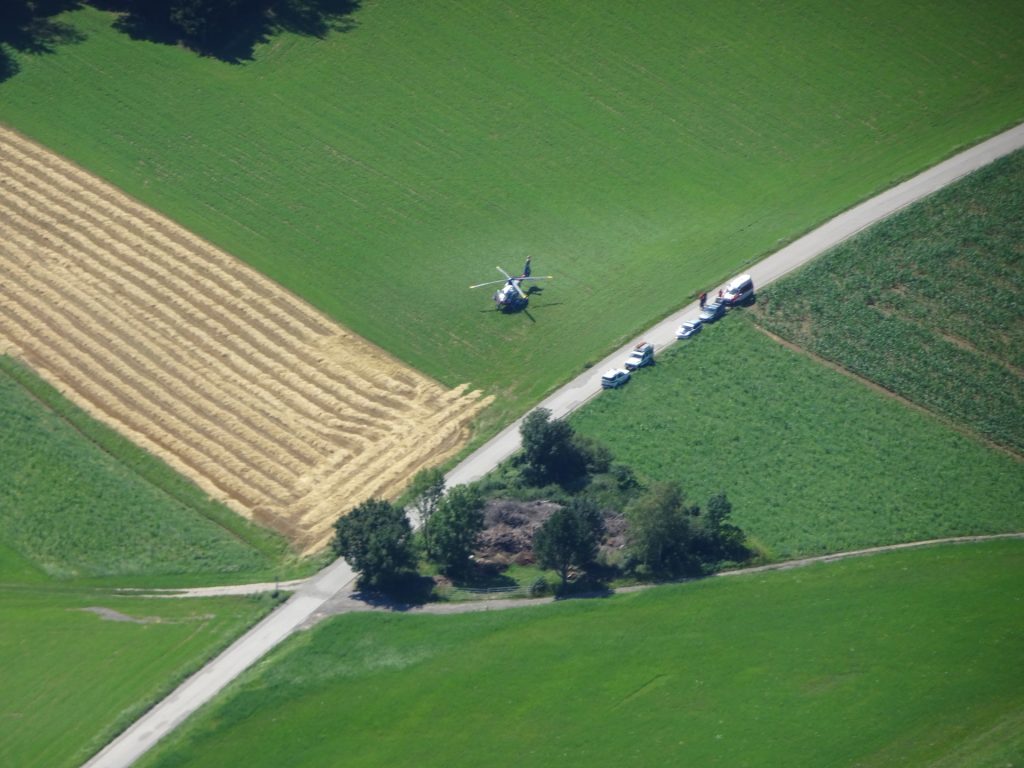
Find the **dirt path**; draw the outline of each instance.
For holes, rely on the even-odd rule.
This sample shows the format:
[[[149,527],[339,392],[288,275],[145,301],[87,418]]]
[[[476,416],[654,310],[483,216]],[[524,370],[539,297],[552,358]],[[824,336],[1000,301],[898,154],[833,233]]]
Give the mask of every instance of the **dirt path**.
[[[558,598],[495,598],[470,601],[430,603],[419,605],[365,600],[356,593],[354,583],[349,583],[326,601],[306,619],[301,628],[309,628],[327,617],[354,612],[397,612],[413,614],[435,614],[439,615],[509,609],[541,605],[559,602]],[[788,570],[818,564],[903,550],[950,544],[974,543],[1007,539],[1024,539],[1024,532],[951,537],[888,545],[797,559],[782,562],[725,571],[715,574],[716,577],[742,576],[765,572]],[[298,580],[290,582],[251,584],[169,590],[145,591],[146,595],[151,597],[182,598],[257,594],[280,590],[291,591],[304,585],[309,580]],[[658,584],[646,584],[611,590],[598,596],[629,593],[654,588]],[[578,596],[570,599],[584,599],[592,596]]]
[[[468,424],[488,400],[464,389],[448,390],[342,328],[254,270],[69,163],[0,126],[0,351],[20,357],[74,403],[162,459],[235,511],[285,535],[306,553],[324,545],[338,512],[373,496],[394,497],[420,467],[436,464],[457,451],[468,436]]]

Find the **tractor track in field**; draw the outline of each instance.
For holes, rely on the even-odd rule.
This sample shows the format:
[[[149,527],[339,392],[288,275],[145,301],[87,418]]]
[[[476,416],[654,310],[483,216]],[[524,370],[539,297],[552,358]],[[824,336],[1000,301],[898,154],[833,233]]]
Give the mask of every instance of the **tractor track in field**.
[[[457,451],[468,437],[470,421],[489,400],[477,392],[444,388],[342,328],[270,280],[89,174],[11,131],[0,127],[0,352],[19,357],[78,406],[160,458],[235,511],[285,535],[299,551],[310,552],[325,545],[337,514],[372,496],[394,497],[419,468],[437,463]]]

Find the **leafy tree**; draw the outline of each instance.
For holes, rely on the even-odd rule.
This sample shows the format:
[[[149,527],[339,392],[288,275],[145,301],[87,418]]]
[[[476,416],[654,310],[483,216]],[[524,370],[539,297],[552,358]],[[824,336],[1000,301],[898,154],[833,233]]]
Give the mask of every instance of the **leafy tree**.
[[[426,527],[433,545],[431,559],[438,563],[446,573],[455,575],[465,573],[469,567],[471,555],[480,532],[484,528],[483,498],[477,490],[468,486],[459,486],[452,489],[440,502]]]
[[[537,485],[543,485],[549,482],[565,483],[582,475],[586,470],[587,461],[574,440],[574,430],[565,420],[552,420],[550,410],[543,408],[538,408],[527,415],[520,428],[525,468],[524,474],[528,482]]]
[[[332,546],[335,552],[346,559],[360,574],[360,582],[367,586],[382,587],[395,582],[400,575],[414,567],[415,560],[411,544],[412,530],[403,510],[384,500],[370,498],[336,521]]]
[[[409,489],[412,499],[410,506],[413,511],[419,518],[425,551],[428,558],[432,556],[432,540],[430,522],[433,515],[443,499],[445,490],[445,483],[444,474],[437,468],[423,469],[415,475]]]
[[[606,473],[610,471],[613,461],[611,450],[603,443],[596,439],[575,432],[572,437],[573,446],[584,462],[586,472],[593,475]]]
[[[595,560],[603,528],[603,521],[596,504],[585,498],[577,497],[567,506],[555,511],[536,532],[533,545],[534,553],[541,567],[555,570],[561,578],[563,587],[567,584],[570,569],[574,567],[583,568]]]
[[[663,483],[656,485],[633,501],[627,508],[625,512],[629,525],[628,544],[631,557],[638,570],[657,576],[668,577],[700,573],[700,563],[693,546],[695,538],[691,520],[696,509],[687,508],[682,490],[677,483]]]
[[[709,499],[703,519],[703,532],[706,539],[706,559],[714,562],[726,560],[739,561],[746,560],[750,553],[744,543],[745,535],[741,529],[729,521],[733,507],[724,492],[720,492]]]

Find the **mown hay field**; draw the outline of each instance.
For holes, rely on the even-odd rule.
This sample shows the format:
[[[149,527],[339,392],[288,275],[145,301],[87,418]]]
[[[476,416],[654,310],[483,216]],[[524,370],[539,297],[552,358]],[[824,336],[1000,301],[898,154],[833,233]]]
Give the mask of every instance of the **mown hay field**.
[[[445,616],[346,615],[295,637],[242,679],[139,766],[319,766],[340,762],[348,766],[621,766],[686,765],[715,766],[957,766],[961,768],[1014,764],[1024,748],[1024,672],[1019,662],[1024,649],[1020,604],[1024,542],[1010,541],[909,551],[782,572],[714,579],[598,600],[570,600],[531,609]]]
[[[282,534],[302,553],[323,548],[340,513],[371,496],[396,496],[415,470],[454,454],[468,438],[470,420],[486,402],[478,393],[446,389],[340,327],[253,270],[72,165],[10,131],[0,128],[0,350],[23,360],[76,405],[145,448],[236,512]]]
[[[252,60],[230,65],[169,46],[132,40],[110,28],[116,17],[87,8],[62,17],[85,37],[45,55],[18,57],[19,72],[0,85],[0,120],[60,152],[269,276],[362,336],[451,387],[467,382],[497,396],[492,425],[521,412],[587,362],[753,259],[864,197],[1024,117],[1024,20],[1015,1],[908,3],[813,1],[769,4],[657,1],[634,5],[486,1],[470,3],[364,3],[346,19],[351,28],[319,38],[279,35],[257,46]],[[538,272],[557,276],[524,314],[509,317],[493,312],[487,295],[466,286],[497,276],[495,265],[517,270],[529,253]]]

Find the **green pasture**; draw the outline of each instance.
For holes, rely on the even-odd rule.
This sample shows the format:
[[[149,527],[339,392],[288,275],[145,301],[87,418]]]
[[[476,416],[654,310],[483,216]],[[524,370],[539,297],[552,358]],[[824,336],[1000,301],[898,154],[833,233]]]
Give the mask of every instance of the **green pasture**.
[[[0,586],[0,666],[3,670],[3,695],[0,699],[0,765],[49,768],[78,766],[176,685],[271,608],[270,598],[221,598],[178,600],[130,598],[99,590],[38,586],[28,587]],[[118,620],[103,617],[92,609],[110,609]]]
[[[985,168],[833,250],[765,292],[758,303],[756,316],[768,329],[970,429],[1024,456],[1024,151]]]
[[[540,0],[418,3],[366,1],[350,18],[351,29],[317,38],[280,34],[257,46],[252,61],[232,65],[169,46],[133,40],[112,30],[113,15],[86,8],[62,17],[85,37],[45,55],[18,55],[19,72],[0,84],[0,120],[65,155],[266,273],[347,326],[448,385],[469,381],[499,396],[491,426],[522,411],[582,366],[739,268],[862,198],[1024,118],[1024,15],[1015,1],[900,3],[876,0],[767,3],[660,0],[632,5]],[[495,264],[515,272],[530,253],[537,273],[556,275],[522,315],[494,313],[487,292],[466,286],[498,276]]]
[[[50,578],[109,578],[121,584],[207,583],[273,579],[311,570],[316,564],[299,562],[283,539],[249,523],[212,500],[157,459],[134,446],[69,403],[52,388],[11,358],[0,358],[0,583],[21,583]]]
[[[736,310],[692,339],[669,348],[658,359],[657,365],[639,372],[625,388],[600,395],[570,418],[577,431],[607,443],[617,458],[652,480],[679,482],[696,504],[723,490],[734,505],[733,520],[773,557],[782,558],[948,536],[1024,530],[1024,470],[1020,461],[882,393],[779,344],[757,330],[744,308]]]
[[[1008,542],[930,548],[781,572],[713,579],[603,599],[570,601],[533,608],[446,616],[346,615],[291,639],[140,764],[144,766],[352,766],[653,766],[988,766],[1014,764],[1024,755],[1024,639],[1021,606],[1024,583],[1024,543]]]

